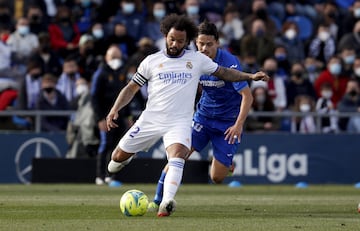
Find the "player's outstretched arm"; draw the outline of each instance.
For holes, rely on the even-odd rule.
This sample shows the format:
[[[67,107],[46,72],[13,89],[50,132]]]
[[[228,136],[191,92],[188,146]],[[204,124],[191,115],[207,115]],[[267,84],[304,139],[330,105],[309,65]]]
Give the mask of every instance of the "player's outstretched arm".
[[[112,128],[117,127],[119,126],[114,122],[118,117],[118,111],[120,110],[130,102],[135,95],[137,91],[139,91],[141,87],[133,81],[131,81],[122,89],[117,97],[115,102],[106,118],[106,123],[108,131]]]
[[[270,79],[268,75],[263,72],[257,72],[254,74],[242,72],[238,70],[230,68],[219,66],[219,67],[215,73],[213,73],[213,75],[225,81],[229,81],[234,82],[252,80],[257,81],[261,80],[263,81],[267,81]]]

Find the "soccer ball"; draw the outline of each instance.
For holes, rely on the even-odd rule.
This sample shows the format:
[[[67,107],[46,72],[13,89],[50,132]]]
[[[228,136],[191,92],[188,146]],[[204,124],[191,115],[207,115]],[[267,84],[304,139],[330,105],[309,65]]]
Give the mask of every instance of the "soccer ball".
[[[129,190],[125,192],[122,196],[120,200],[120,209],[123,214],[127,216],[140,216],[144,215],[147,211],[148,203],[149,203],[148,198],[146,194],[139,190],[133,189],[134,190]]]

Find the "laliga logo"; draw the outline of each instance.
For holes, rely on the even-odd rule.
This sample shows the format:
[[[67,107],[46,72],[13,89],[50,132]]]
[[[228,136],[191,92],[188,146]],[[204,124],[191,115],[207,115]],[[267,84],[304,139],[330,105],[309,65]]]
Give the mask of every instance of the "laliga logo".
[[[258,166],[254,166],[253,161],[253,153],[251,149],[245,149],[243,154],[235,155],[233,160],[235,164],[234,175],[257,176],[266,176],[272,182],[277,183],[282,181],[287,177],[287,173],[292,176],[304,176],[308,174],[308,158],[307,154],[299,154],[295,153],[290,155],[274,153],[267,156],[267,151],[268,151],[266,146],[260,146],[258,150]]]

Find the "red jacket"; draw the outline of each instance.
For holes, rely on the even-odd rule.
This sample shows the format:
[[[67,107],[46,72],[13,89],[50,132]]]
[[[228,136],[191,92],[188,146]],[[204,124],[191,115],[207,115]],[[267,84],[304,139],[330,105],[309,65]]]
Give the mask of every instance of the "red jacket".
[[[349,77],[345,76],[341,76],[337,77],[333,76],[327,69],[325,70],[319,74],[318,78],[315,80],[314,85],[315,90],[318,97],[322,96],[321,95],[321,88],[322,84],[327,83],[328,83],[332,86],[333,94],[331,100],[335,106],[335,108],[337,104],[341,99],[345,93],[347,83],[349,79]]]
[[[65,49],[69,43],[65,40],[62,32],[60,28],[57,24],[50,24],[48,28],[48,33],[49,31],[51,45],[54,50]],[[73,30],[75,35],[74,37],[70,43],[75,44],[73,45],[78,45],[80,38],[81,35],[78,28],[76,24],[73,24]]]

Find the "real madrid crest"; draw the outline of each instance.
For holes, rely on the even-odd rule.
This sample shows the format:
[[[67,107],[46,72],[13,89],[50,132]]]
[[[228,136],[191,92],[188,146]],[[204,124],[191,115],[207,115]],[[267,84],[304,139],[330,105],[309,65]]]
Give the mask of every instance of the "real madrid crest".
[[[191,62],[190,61],[186,63],[186,68],[191,69],[193,68],[193,66]]]

